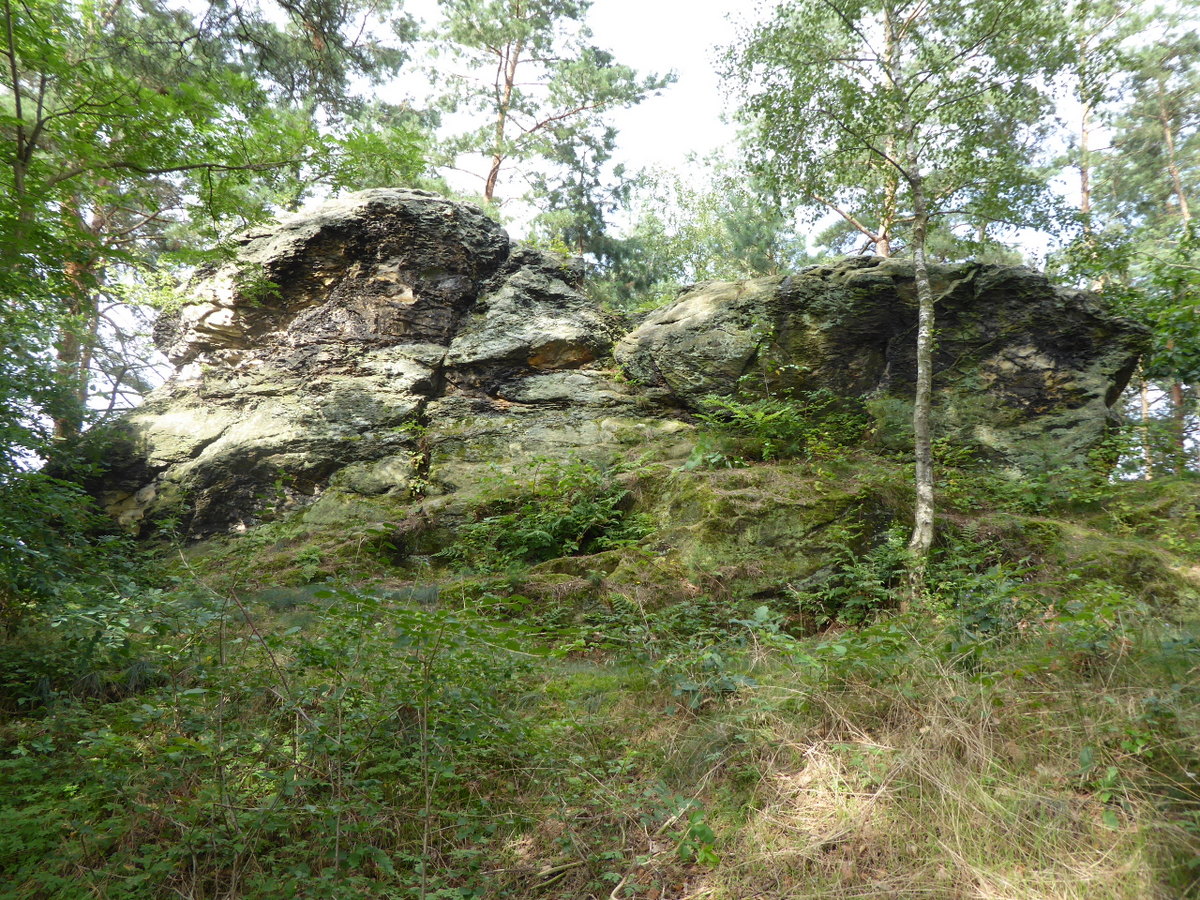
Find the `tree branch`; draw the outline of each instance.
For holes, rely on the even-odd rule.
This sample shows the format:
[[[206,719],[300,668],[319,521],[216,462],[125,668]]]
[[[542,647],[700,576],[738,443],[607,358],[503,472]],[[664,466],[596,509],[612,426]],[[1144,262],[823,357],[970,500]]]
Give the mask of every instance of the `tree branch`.
[[[856,230],[869,239],[875,245],[883,239],[860,222],[857,218],[826,198],[810,191],[810,196],[819,203],[840,216]]]
[[[141,175],[160,175],[184,172],[203,171],[211,173],[218,172],[253,172],[268,171],[299,163],[299,158],[265,163],[253,163],[238,165],[215,163],[198,163],[164,167],[149,167],[126,161],[90,164],[77,166],[47,180],[47,185],[54,185],[88,172],[111,171],[118,170],[131,171]]]

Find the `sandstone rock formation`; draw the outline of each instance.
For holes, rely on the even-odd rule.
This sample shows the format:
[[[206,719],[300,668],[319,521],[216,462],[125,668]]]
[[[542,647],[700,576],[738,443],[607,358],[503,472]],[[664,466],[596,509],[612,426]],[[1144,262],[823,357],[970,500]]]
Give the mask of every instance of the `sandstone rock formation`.
[[[617,344],[615,357],[629,375],[649,385],[664,387],[693,408],[707,395],[745,391],[783,394],[824,389],[846,396],[908,398],[915,386],[915,285],[911,264],[904,260],[853,256],[832,265],[812,267],[794,275],[700,286],[654,314]],[[1056,288],[1042,275],[1023,267],[971,265],[929,267],[937,300],[936,398],[940,430],[974,445],[993,458],[1026,469],[1057,460],[1084,459],[1112,422],[1112,408],[1129,379],[1147,339],[1142,330],[1103,312],[1087,293]],[[892,430],[903,431],[904,423],[897,419]]]
[[[305,507],[312,522],[370,514],[373,500],[419,498],[426,509],[470,492],[492,469],[540,456],[608,455],[668,435],[686,443],[690,414],[708,393],[821,389],[880,398],[880,417],[901,423],[911,380],[915,313],[910,269],[905,262],[860,257],[782,278],[697,286],[626,334],[579,291],[580,272],[562,260],[514,243],[480,210],[418,191],[374,190],[355,194],[279,224],[245,234],[235,258],[202,274],[180,316],[159,328],[159,339],[178,371],[125,420],[100,497],[132,529],[171,514],[194,536],[249,526],[268,508]],[[1057,289],[1029,270],[975,265],[936,270],[940,294],[939,419],[1007,463],[1077,457],[1100,439],[1145,340],[1141,331],[1098,310],[1085,295]]]
[[[643,439],[643,434],[685,428],[681,423],[645,419],[638,410],[643,399],[596,362],[610,356],[613,326],[578,290],[579,273],[561,260],[511,243],[503,229],[476,208],[415,191],[372,189],[327,204],[315,212],[243,235],[237,257],[200,275],[179,318],[161,325],[156,336],[178,371],[120,424],[123,440],[100,492],[105,505],[128,526],[181,510],[183,526],[193,536],[251,525],[264,509],[306,504],[335,488],[315,517],[337,517],[358,497],[449,494],[489,469],[492,462],[579,450],[589,453]]]

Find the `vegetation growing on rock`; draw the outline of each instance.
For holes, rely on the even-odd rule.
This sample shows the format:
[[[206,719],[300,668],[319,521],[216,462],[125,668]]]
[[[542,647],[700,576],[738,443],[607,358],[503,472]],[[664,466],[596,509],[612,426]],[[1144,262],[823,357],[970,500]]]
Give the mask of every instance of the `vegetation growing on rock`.
[[[762,463],[753,432],[694,431],[689,454],[672,439],[626,451],[623,464],[495,472],[465,527],[401,519],[408,497],[378,495],[369,509],[328,524],[297,511],[241,534],[153,552],[155,562],[105,591],[85,585],[51,618],[28,613],[7,635],[2,697],[7,709],[0,855],[9,897],[69,896],[78,887],[110,896],[588,896],[856,896],[885,889],[947,897],[1003,887],[1033,896],[1176,897],[1193,890],[1200,791],[1195,779],[1200,700],[1197,694],[1200,513],[1190,481],[1106,482],[1101,476],[1017,481],[963,459],[944,457],[946,513],[924,606],[896,613],[912,481],[903,457],[865,451],[853,435]]]
[[[633,173],[613,164],[617,133],[605,111],[665,87],[590,43],[587,0],[446,0],[431,33],[391,6],[352,0],[194,4],[0,1],[0,519],[0,899],[365,897],[659,900],[824,897],[1172,898],[1200,895],[1200,590],[1196,431],[1196,77],[1190,4],[1148,18],[1122,4],[778,3],[728,59],[746,72],[758,142],[692,162],[688,175]],[[436,43],[429,97],[380,103],[362,80],[416,67]],[[485,210],[441,194],[469,148],[483,149]],[[1039,225],[1053,280],[1020,266],[1014,212]],[[929,471],[937,472],[937,530],[913,593],[908,534],[930,535]],[[1055,83],[1079,100],[1077,141],[1044,101]],[[145,331],[158,310],[155,334],[176,373],[132,411],[160,377]],[[1078,212],[1048,188],[1065,166],[1079,174]],[[840,210],[842,224],[798,232],[809,203]],[[516,161],[531,187],[520,214],[503,169]],[[816,98],[841,131],[796,127]],[[439,108],[492,112],[441,122],[469,138],[439,141]],[[866,237],[890,257],[835,257]],[[496,93],[465,88],[481,59]],[[856,52],[832,35],[857,20]],[[272,222],[327,191],[330,203]],[[933,375],[931,432],[920,402]]]

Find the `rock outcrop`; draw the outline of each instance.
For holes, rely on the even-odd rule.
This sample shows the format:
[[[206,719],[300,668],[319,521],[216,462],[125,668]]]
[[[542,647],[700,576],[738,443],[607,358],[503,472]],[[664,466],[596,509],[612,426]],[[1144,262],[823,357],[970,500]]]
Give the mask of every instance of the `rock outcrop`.
[[[234,258],[201,274],[192,288],[192,301],[157,334],[177,373],[122,422],[109,476],[98,491],[107,507],[132,529],[171,514],[194,536],[248,527],[267,509],[304,505],[312,522],[369,512],[373,498],[421,499],[426,508],[471,491],[494,469],[541,456],[606,455],[662,438],[687,443],[690,415],[709,393],[824,389],[877,399],[883,440],[892,417],[903,431],[903,406],[912,381],[915,312],[911,268],[902,262],[859,257],[785,277],[695,287],[627,333],[580,293],[580,271],[560,259],[514,243],[480,210],[418,191],[376,190],[354,194],[276,225],[246,233]],[[1082,293],[1059,290],[1030,270],[973,265],[935,270],[939,299],[938,419],[1007,465],[1079,458],[1100,440],[1146,338],[1138,329],[1101,311]]]
[[[616,359],[633,379],[668,390],[694,409],[706,395],[769,391],[782,394],[819,390],[863,397],[908,398],[915,389],[915,283],[911,264],[904,260],[852,256],[832,265],[812,267],[794,275],[700,286],[654,314],[616,345]],[[1056,288],[1042,275],[1024,267],[970,265],[929,267],[937,302],[936,400],[942,433],[952,433],[995,460],[1025,468],[1082,458],[1100,442],[1113,417],[1112,408],[1127,383],[1147,340],[1143,330],[1103,312],[1087,293]],[[904,431],[903,415],[893,418],[890,439]]]

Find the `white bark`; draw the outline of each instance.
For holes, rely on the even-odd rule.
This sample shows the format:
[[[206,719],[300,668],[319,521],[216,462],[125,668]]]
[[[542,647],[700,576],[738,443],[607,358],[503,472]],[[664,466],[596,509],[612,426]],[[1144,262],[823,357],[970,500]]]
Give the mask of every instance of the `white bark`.
[[[925,246],[928,218],[923,178],[914,165],[909,176],[914,205],[913,240],[914,268],[919,308],[916,355],[917,367],[913,418],[916,470],[915,481],[916,499],[913,530],[908,547],[911,558],[910,583],[914,600],[923,595],[926,565],[935,534],[935,503],[932,449],[932,377],[935,318],[934,299],[927,269]]]

